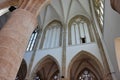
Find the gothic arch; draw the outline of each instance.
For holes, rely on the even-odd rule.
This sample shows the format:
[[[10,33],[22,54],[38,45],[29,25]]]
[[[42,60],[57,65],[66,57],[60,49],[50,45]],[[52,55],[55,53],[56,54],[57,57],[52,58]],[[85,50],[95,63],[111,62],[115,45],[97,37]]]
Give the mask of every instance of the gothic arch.
[[[60,47],[62,44],[62,28],[63,30],[62,26],[63,27],[61,22],[57,20],[55,20],[51,21],[43,30],[43,33],[41,41],[40,48],[40,49],[44,48],[43,49],[49,48],[53,48]],[[55,42],[55,40],[56,40],[56,41]]]
[[[88,23],[90,24],[90,22],[89,18],[85,17],[87,16],[81,15],[77,15],[73,17],[69,20],[68,26],[69,25],[70,26],[73,21],[77,18],[81,18],[82,19]]]
[[[63,27],[61,21],[54,19],[56,20],[53,20],[47,24],[45,28],[43,29],[46,30],[51,24],[56,23],[57,23],[61,25],[61,27]]]
[[[55,78],[53,77],[57,75],[58,76],[59,76],[60,68],[58,61],[52,56],[50,55],[48,55],[46,56],[39,61],[35,67],[33,72],[32,75],[33,78],[38,77],[43,80],[52,80],[52,78]]]
[[[80,52],[75,56],[74,57],[71,61],[71,62],[68,67],[68,72],[67,70],[68,73],[67,74],[69,79],[67,80],[78,80],[78,78],[83,70],[87,69],[88,70],[94,75],[96,79],[94,80],[102,80],[104,71],[103,68],[103,67],[100,62],[95,56],[90,53],[85,51],[82,51]]]
[[[75,16],[69,21],[68,26],[68,39],[69,37],[68,41],[69,39],[68,43],[69,45],[73,45],[78,44],[87,43],[94,42],[93,29],[90,22],[89,18],[85,17],[87,16],[81,15],[77,15]]]

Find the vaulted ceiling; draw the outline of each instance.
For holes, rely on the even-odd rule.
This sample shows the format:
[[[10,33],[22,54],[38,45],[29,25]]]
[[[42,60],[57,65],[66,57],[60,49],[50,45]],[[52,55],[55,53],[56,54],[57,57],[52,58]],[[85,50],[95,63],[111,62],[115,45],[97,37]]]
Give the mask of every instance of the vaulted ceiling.
[[[83,15],[89,18],[90,18],[91,14],[90,9],[89,0],[81,0],[83,1],[79,0],[52,0],[51,3],[43,7],[41,11],[40,12],[39,16],[38,17],[39,26],[42,28],[44,27],[49,23],[54,20],[57,20],[62,22],[63,23],[68,23],[70,19],[76,15]],[[1,0],[3,1],[0,1],[0,3],[5,2],[5,0]],[[14,0],[16,1],[18,0]]]
[[[39,25],[40,27],[44,27],[50,22],[54,20],[58,20],[62,22],[63,23],[68,23],[71,18],[77,15],[83,15],[89,18],[90,18],[91,14],[90,13],[90,9],[89,0],[81,0],[83,1],[79,0],[52,0],[51,3],[43,8],[42,9],[38,18],[39,20]]]

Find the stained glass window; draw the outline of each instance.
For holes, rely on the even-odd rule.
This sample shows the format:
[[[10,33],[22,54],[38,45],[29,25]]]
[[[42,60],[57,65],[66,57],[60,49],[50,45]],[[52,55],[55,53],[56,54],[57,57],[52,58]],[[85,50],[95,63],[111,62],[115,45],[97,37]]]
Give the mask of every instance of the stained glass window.
[[[78,80],[97,80],[94,74],[91,74],[93,73],[88,70],[86,68],[80,75],[78,78]]]
[[[28,46],[27,47],[27,51],[32,51],[37,37],[38,33],[36,30],[32,33],[32,34],[29,40]]]

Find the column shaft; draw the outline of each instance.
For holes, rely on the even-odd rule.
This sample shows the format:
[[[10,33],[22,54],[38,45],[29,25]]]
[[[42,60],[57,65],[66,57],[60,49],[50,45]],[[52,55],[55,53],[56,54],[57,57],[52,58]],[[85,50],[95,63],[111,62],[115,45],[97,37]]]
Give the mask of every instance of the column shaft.
[[[67,78],[66,73],[66,30],[67,24],[63,23],[64,28],[63,37],[63,41],[62,54],[62,71],[61,80],[66,80],[66,76]]]
[[[16,9],[18,10],[15,10],[12,14],[10,18],[3,28],[1,29],[0,34],[0,80],[14,80],[18,70],[24,54],[29,38],[33,30],[35,29],[37,22],[35,17],[33,17],[32,13],[29,12],[25,10],[21,9]]]

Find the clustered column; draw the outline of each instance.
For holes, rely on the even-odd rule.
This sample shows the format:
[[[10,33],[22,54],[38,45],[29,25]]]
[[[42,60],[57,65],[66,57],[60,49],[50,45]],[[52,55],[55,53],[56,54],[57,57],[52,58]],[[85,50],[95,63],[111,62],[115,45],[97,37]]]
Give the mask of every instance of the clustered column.
[[[15,10],[12,14],[9,20],[8,21],[1,30],[0,33],[0,80],[14,80],[16,76],[18,70],[24,54],[25,52],[26,47],[31,34],[36,27],[37,25],[37,17],[39,13],[39,12],[42,7],[50,2],[50,0],[22,0],[19,2],[22,2],[18,9]]]

